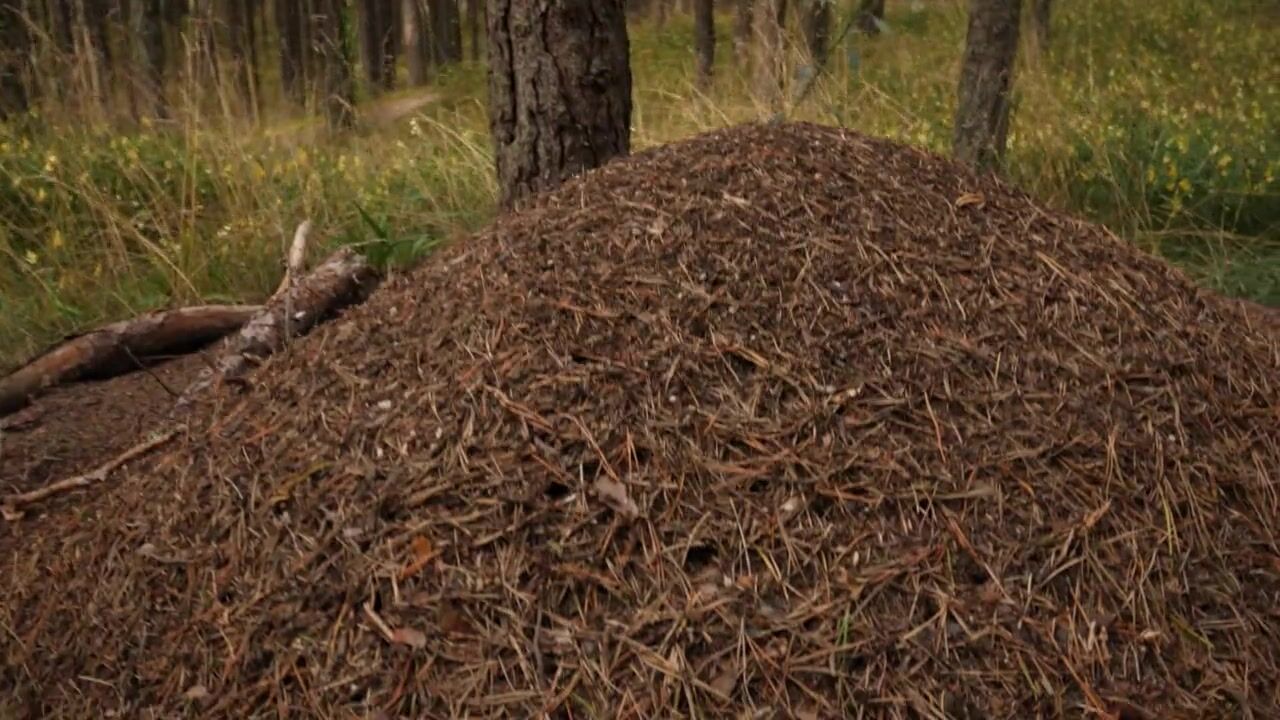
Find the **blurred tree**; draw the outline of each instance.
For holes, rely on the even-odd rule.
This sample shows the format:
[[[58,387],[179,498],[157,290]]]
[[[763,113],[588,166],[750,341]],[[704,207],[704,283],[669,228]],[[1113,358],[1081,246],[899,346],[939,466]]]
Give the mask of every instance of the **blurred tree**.
[[[461,28],[458,0],[429,0],[431,33],[430,44],[433,54],[433,60],[440,65],[459,62],[463,56],[462,51]]]
[[[467,0],[467,20],[470,38],[470,57],[472,61],[479,61],[481,57],[482,41],[484,21],[484,0]]]
[[[169,117],[164,85],[166,58],[165,29],[166,18],[163,12],[164,0],[132,0],[129,20],[134,42],[135,67],[139,70],[135,79],[140,113],[159,118]]]
[[[629,152],[632,103],[628,39],[623,0],[490,0],[487,8],[489,71],[490,117],[502,206],[510,208],[523,196],[559,185],[564,179]]]
[[[254,24],[257,16],[254,10],[253,0],[223,0],[222,15],[226,26],[227,50],[231,60],[231,71],[236,93],[248,109],[251,116],[256,120],[259,110],[259,99],[258,94],[259,80],[257,66],[256,39],[257,33]]]
[[[1032,22],[1037,51],[1047,52],[1050,44],[1051,28],[1051,0],[1032,0]],[[1276,6],[1280,9],[1280,3]]]
[[[734,52],[739,64],[744,65],[749,61],[753,23],[752,21],[754,0],[735,0],[735,17],[733,37],[734,45]]]
[[[983,170],[998,166],[1005,153],[1008,130],[1014,65],[1018,43],[1021,0],[970,0],[966,45],[961,69],[954,134],[953,152],[957,159]]]
[[[830,40],[830,34],[833,0],[806,0],[803,28],[806,45],[810,57],[815,69],[825,61]]]
[[[307,80],[307,63],[305,59],[305,50],[310,44],[307,31],[309,12],[305,7],[303,0],[274,0],[275,22],[279,49],[281,84],[285,96],[292,101],[300,104],[305,101]]]
[[[28,90],[31,41],[26,12],[18,0],[8,0],[0,3],[0,121],[28,110],[30,99]]]
[[[402,24],[402,44],[407,63],[409,84],[413,86],[419,86],[427,83],[431,58],[426,29],[426,15],[420,0],[402,0],[401,18]]]
[[[351,69],[351,54],[347,37],[346,0],[311,0],[312,11],[310,15],[311,34],[320,72],[322,98],[320,104],[330,131],[336,131],[354,126],[354,84]]]
[[[398,49],[397,30],[400,26],[399,6],[396,0],[358,0],[358,23],[360,31],[361,64],[370,87],[374,91],[394,88]]]
[[[753,71],[755,76],[755,88],[757,99],[764,103],[773,110],[779,109],[782,101],[782,91],[784,75],[784,60],[783,29],[787,4],[785,0],[757,0],[753,12],[753,19],[756,55]]]
[[[884,19],[886,0],[859,0],[856,23],[859,30],[867,34],[875,35],[880,33],[880,29]]]
[[[694,0],[695,38],[695,73],[698,86],[705,89],[710,85],[714,66],[716,38],[714,19],[714,0]]]

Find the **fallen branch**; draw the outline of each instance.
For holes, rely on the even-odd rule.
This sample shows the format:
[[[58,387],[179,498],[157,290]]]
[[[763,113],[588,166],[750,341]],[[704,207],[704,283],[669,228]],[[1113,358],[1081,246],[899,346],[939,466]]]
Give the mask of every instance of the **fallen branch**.
[[[211,368],[205,371],[184,391],[175,408],[181,410],[189,407],[197,395],[216,382],[224,382],[241,378],[259,361],[282,348],[289,339],[307,332],[326,316],[333,312],[363,300],[376,284],[377,273],[364,257],[349,248],[343,248],[333,254],[306,276],[284,284],[268,303],[235,334],[224,341]]]
[[[0,515],[10,522],[20,519],[22,515],[22,508],[55,495],[87,487],[93,484],[102,482],[116,469],[172,440],[177,434],[177,430],[170,430],[134,446],[90,472],[61,480],[39,489],[5,497],[0,507]]]
[[[148,313],[136,318],[111,324],[67,340],[0,380],[0,415],[6,415],[25,407],[35,397],[54,385],[86,378],[105,378],[137,369],[138,359],[184,351],[219,339],[238,329],[261,311],[263,306],[208,305]]]

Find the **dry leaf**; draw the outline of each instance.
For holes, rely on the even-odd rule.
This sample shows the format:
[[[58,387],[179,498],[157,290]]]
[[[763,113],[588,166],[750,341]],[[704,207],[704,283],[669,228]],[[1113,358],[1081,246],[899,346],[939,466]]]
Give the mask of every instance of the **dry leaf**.
[[[465,616],[455,610],[446,606],[441,608],[439,616],[439,623],[442,630],[449,634],[465,635],[470,633],[471,627]]]
[[[209,695],[208,689],[202,685],[194,685],[187,690],[184,694],[184,698],[188,700],[195,701],[206,699]]]
[[[725,700],[730,700],[738,681],[738,673],[734,667],[731,666],[726,668],[715,678],[710,683],[710,687]]]
[[[625,487],[621,484],[606,478],[600,478],[595,483],[594,487],[601,500],[615,512],[629,519],[634,520],[640,516],[640,509],[629,496]]]
[[[438,556],[439,552],[434,550],[430,540],[422,536],[415,536],[411,542],[413,557],[400,572],[400,579],[406,579],[415,575],[419,572]]]
[[[427,639],[424,633],[415,629],[402,627],[395,630],[391,636],[391,642],[404,645],[417,649],[423,649],[426,645]]]
[[[976,193],[964,193],[954,202],[955,208],[960,209],[972,205],[982,208],[985,204],[985,198],[982,194]]]

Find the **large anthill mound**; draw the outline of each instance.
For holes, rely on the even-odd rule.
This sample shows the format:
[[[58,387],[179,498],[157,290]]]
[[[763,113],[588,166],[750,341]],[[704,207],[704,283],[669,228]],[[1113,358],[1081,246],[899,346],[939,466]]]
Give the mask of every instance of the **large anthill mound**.
[[[196,421],[187,440],[67,509],[7,532],[0,628],[6,663],[0,689],[18,714],[145,717],[282,715],[340,717],[957,717],[1275,717],[1280,653],[1280,348],[1237,308],[1201,295],[1179,275],[1091,226],[1044,209],[1018,192],[922,153],[837,130],[790,125],[732,129],[639,155],[584,176],[447,252],[267,365],[247,393],[226,393]]]

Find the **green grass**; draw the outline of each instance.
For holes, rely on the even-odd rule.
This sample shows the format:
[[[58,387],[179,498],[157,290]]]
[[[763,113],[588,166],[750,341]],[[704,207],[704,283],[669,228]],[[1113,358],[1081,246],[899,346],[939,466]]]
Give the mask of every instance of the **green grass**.
[[[0,367],[13,364],[69,332],[164,305],[260,298],[277,283],[284,246],[303,217],[315,220],[317,244],[361,243],[381,261],[405,263],[442,239],[480,227],[493,215],[495,190],[486,118],[484,69],[469,63],[450,71],[432,88],[440,98],[408,119],[326,141],[309,121],[281,121],[257,131],[188,117],[180,126],[123,131],[36,116],[0,130]],[[1280,62],[1280,13],[1264,0],[1129,2],[1122,0],[1080,0],[1059,5],[1050,54],[1022,53],[1007,175],[1047,202],[1109,225],[1119,234],[1179,265],[1208,287],[1280,305]],[[962,4],[950,0],[890,2],[889,34],[873,39],[851,35],[833,54],[829,72],[790,117],[848,126],[946,153],[965,21]],[[729,17],[721,18],[717,81],[705,94],[692,87],[691,22],[678,16],[659,33],[649,25],[633,29],[634,145],[641,148],[770,114],[747,93],[750,71],[732,55]]]

